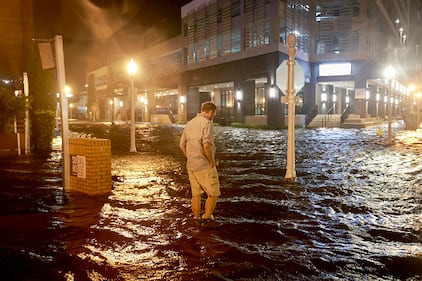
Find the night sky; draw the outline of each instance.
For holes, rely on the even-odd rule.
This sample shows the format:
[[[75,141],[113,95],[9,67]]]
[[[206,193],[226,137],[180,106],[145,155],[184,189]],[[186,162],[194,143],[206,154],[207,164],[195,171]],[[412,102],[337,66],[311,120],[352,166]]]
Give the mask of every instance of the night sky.
[[[181,27],[180,18],[180,7],[191,1],[187,0],[70,0],[34,0],[34,11],[35,37],[39,39],[52,39],[57,33],[63,36],[66,76],[66,81],[75,89],[81,89],[85,82],[87,72],[91,71],[106,64],[117,57],[128,56],[141,50],[146,45],[155,43],[180,34]],[[144,31],[150,33],[150,39],[144,43],[139,35]],[[162,23],[171,21],[170,28],[155,28]]]

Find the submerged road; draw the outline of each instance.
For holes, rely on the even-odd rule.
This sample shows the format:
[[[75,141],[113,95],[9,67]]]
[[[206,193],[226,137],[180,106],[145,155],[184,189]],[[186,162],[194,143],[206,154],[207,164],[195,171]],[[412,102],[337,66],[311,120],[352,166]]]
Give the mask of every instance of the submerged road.
[[[71,131],[112,140],[112,167],[113,189],[110,195],[92,197],[62,191],[61,151],[53,151],[47,158],[27,157],[0,159],[0,269],[2,280],[380,280],[422,280],[422,131],[403,131],[400,123],[394,123],[394,144],[387,147],[385,137],[376,136],[377,128],[296,130],[296,182],[284,181],[287,144],[287,131],[216,127],[217,154],[222,192],[215,214],[222,225],[216,229],[203,229],[190,221],[190,190],[183,156],[177,145],[183,125],[137,125],[137,154],[129,153],[129,129],[121,126],[72,124]]]

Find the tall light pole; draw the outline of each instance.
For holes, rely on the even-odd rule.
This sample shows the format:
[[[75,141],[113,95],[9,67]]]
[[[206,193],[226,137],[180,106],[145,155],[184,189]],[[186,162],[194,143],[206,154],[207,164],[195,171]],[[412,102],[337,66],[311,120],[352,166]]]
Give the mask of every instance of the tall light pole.
[[[55,50],[56,69],[57,77],[58,88],[60,91],[61,118],[62,145],[63,163],[63,189],[66,190],[70,187],[70,160],[69,135],[68,112],[68,107],[67,98],[65,94],[65,72],[64,59],[63,44],[63,40],[61,35],[56,35],[54,40]]]
[[[392,91],[392,81],[395,76],[395,69],[390,65],[385,69],[384,74],[384,76],[387,80],[389,85],[388,96],[388,144],[391,144],[392,142],[392,103],[391,99]]]
[[[127,69],[128,73],[131,78],[131,82],[130,99],[130,111],[131,117],[130,136],[130,152],[136,152],[135,137],[135,94],[134,79],[135,75],[137,72],[137,65],[133,59],[133,57],[128,64]]]
[[[73,107],[74,107],[73,103],[71,103],[69,104],[70,114],[70,119],[73,119]]]
[[[417,92],[415,95],[415,101],[416,111],[417,125],[417,129],[419,128],[421,120],[419,114],[420,116],[419,100],[420,99],[422,98],[422,94],[421,92]]]

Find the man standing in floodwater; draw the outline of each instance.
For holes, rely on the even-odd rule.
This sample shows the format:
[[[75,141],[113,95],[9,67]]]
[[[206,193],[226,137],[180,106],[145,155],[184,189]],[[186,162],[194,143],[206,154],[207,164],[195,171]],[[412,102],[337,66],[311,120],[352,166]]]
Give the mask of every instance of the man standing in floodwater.
[[[191,205],[194,218],[201,222],[202,225],[211,225],[216,222],[213,219],[213,212],[216,206],[217,200],[220,195],[220,187],[218,175],[216,167],[215,156],[216,148],[214,142],[214,131],[213,120],[216,114],[216,105],[212,102],[205,102],[201,108],[201,113],[187,123],[182,134],[179,145],[187,159],[187,169],[191,187],[192,197]],[[200,216],[201,210],[201,198],[203,193],[207,193],[207,198],[205,204],[205,211],[202,217]]]

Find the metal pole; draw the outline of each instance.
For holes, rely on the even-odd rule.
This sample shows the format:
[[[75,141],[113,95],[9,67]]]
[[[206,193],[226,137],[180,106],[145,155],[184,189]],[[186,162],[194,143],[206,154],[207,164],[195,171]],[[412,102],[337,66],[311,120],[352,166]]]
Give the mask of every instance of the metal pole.
[[[392,104],[391,100],[392,92],[392,79],[389,79],[389,85],[388,102],[388,144],[392,144]]]
[[[63,187],[65,190],[69,188],[70,178],[70,163],[69,146],[68,123],[68,109],[67,98],[64,92],[65,84],[65,73],[64,58],[62,36],[60,35],[56,35],[54,40],[55,44],[56,62],[57,75],[58,87],[60,95],[61,107],[61,116],[62,138],[62,143],[63,165]]]
[[[419,96],[417,96],[415,100],[416,102],[416,114],[417,124],[417,128],[415,129],[419,129],[420,125],[420,119],[418,99]]]
[[[296,42],[296,38],[294,34],[290,34],[287,39],[289,60],[287,61],[288,67],[288,81],[287,85],[288,101],[288,126],[287,161],[287,165],[285,179],[292,179],[296,178],[295,161],[295,101],[294,76],[294,58],[296,53],[295,46]]]
[[[130,95],[131,105],[130,104],[131,110],[131,114],[130,141],[130,152],[137,152],[135,142],[135,95],[134,78],[132,78],[131,81],[131,91]]]
[[[25,154],[28,154],[30,151],[30,143],[29,124],[29,117],[28,104],[27,106],[28,101],[29,89],[29,84],[28,77],[26,72],[24,72],[23,75],[24,92],[25,100],[25,146]]]

